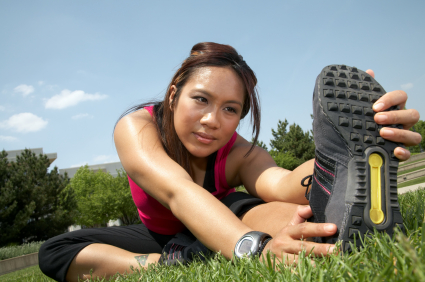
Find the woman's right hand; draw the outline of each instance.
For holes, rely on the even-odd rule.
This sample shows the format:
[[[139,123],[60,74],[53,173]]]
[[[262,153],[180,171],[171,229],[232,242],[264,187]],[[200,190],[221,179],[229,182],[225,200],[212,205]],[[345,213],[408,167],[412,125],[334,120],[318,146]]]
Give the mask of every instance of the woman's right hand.
[[[262,254],[264,259],[268,251],[275,255],[278,260],[290,265],[298,262],[298,254],[305,249],[307,254],[312,253],[318,256],[325,256],[333,253],[335,246],[334,244],[316,243],[307,240],[308,238],[315,237],[326,237],[335,234],[337,230],[337,225],[330,223],[314,223],[306,222],[306,220],[313,215],[310,206],[299,206],[297,211],[288,225],[281,230],[273,239],[268,242]]]

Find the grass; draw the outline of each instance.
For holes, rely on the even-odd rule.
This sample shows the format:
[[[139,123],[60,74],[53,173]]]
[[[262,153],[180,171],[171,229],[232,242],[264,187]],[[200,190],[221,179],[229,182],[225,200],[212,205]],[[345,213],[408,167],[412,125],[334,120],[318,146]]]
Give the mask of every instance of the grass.
[[[349,254],[336,255],[325,258],[315,258],[315,266],[311,265],[310,260],[312,256],[303,252],[301,256],[298,266],[288,267],[281,265],[276,265],[272,257],[268,257],[268,266],[257,259],[250,260],[228,261],[219,255],[205,262],[196,261],[187,266],[158,266],[126,275],[117,275],[109,281],[228,281],[376,281],[425,281],[425,226],[424,222],[425,202],[425,189],[414,191],[399,196],[399,200],[406,230],[406,235],[397,231],[393,239],[386,234],[377,233],[365,238],[362,249]],[[53,281],[43,275],[36,266],[22,271],[0,276],[0,281]],[[104,280],[92,279],[91,281],[106,281]]]
[[[421,177],[408,181],[402,183],[397,185],[398,188],[401,188],[413,185],[420,184],[425,182],[425,176],[424,176],[422,177]]]
[[[17,246],[4,247],[0,248],[0,260],[3,260],[20,256],[33,253],[38,252],[39,249],[43,242],[34,242],[30,243],[24,244]]]
[[[411,172],[416,171],[422,169],[424,169],[425,167],[425,165],[421,166],[418,167],[405,170],[406,171],[398,172],[397,176],[398,174],[398,176]]]
[[[38,266],[38,265],[27,268],[0,276],[0,281],[3,282],[24,282],[33,281],[52,282],[56,280],[54,280],[49,278],[42,273]]]
[[[403,166],[412,164],[418,162],[422,161],[425,159],[423,158],[421,159],[420,159],[413,161],[407,161],[404,163],[399,165],[399,167],[403,167]]]

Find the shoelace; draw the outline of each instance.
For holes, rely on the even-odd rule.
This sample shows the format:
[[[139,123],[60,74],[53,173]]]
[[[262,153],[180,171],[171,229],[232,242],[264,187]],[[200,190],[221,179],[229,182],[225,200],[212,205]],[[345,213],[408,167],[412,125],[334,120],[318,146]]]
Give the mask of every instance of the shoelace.
[[[309,187],[312,183],[313,178],[313,174],[311,175],[309,175],[305,177],[301,180],[301,185],[304,187],[306,187],[305,196],[307,200],[309,200],[308,195],[308,191]],[[306,185],[305,182],[308,178],[308,182]]]

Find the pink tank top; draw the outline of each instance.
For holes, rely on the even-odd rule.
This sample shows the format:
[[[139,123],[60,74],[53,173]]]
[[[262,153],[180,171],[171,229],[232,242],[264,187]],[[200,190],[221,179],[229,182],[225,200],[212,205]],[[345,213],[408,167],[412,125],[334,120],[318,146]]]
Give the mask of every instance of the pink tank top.
[[[128,176],[130,186],[133,199],[138,211],[141,220],[148,229],[160,234],[170,235],[175,234],[184,230],[185,226],[173,215],[171,211],[166,208],[155,199],[146,193]],[[211,193],[218,199],[221,199],[236,190],[233,188],[229,187],[225,175],[225,166],[228,155],[237,138],[237,134],[235,131],[233,135],[225,146],[218,150],[214,166],[214,178],[216,191]],[[153,113],[153,106],[145,107],[145,109],[152,115]]]

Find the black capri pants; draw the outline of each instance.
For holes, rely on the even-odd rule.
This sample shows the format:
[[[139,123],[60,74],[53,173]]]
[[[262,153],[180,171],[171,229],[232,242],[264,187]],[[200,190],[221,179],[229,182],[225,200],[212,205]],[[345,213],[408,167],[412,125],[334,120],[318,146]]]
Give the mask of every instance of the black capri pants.
[[[187,230],[174,235],[165,235],[156,233],[150,230],[143,224],[137,224],[137,225],[82,229],[62,234],[47,240],[41,247],[39,251],[39,267],[44,274],[58,281],[66,281],[66,275],[69,267],[73,259],[82,249],[91,244],[96,243],[107,244],[135,253],[147,254],[152,253],[163,253],[164,248],[171,240],[180,240],[184,237],[184,241],[192,240],[196,248],[191,248],[192,252],[196,252],[200,250],[207,249]],[[221,202],[227,206],[235,215],[239,217],[252,208],[256,206],[264,203],[264,201],[242,192],[234,192],[222,199]]]

